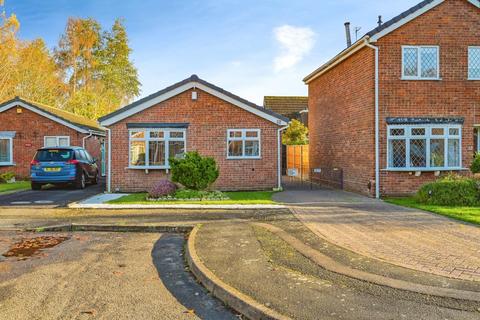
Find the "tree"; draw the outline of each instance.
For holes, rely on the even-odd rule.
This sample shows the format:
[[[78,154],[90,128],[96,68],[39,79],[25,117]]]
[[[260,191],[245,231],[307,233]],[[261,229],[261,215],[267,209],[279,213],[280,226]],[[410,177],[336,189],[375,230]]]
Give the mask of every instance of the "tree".
[[[295,119],[293,120],[292,120],[289,127],[288,127],[283,135],[282,140],[283,144],[288,145],[304,145],[308,144],[308,128],[304,126],[301,122]]]
[[[55,51],[55,56],[59,67],[63,70],[66,77],[66,81],[69,86],[71,96],[75,95],[78,89],[89,88],[90,83],[95,79],[95,73],[98,66],[98,59],[97,54],[101,48],[101,36],[100,32],[101,28],[99,23],[95,20],[91,18],[86,19],[76,18],[69,18],[66,27],[65,32],[60,38],[59,44]]]
[[[37,101],[41,103],[52,104],[57,103],[63,99],[64,87],[59,72],[53,59],[43,40],[39,39],[31,41],[23,41],[17,38],[17,33],[21,25],[14,14],[8,16],[3,10],[0,14],[0,62],[0,100],[3,101],[18,96]],[[0,0],[0,7],[4,3]]]
[[[137,71],[130,59],[131,50],[128,44],[128,38],[125,28],[120,20],[116,20],[110,31],[101,32],[101,25],[93,19],[70,18],[67,23],[65,34],[61,36],[58,47],[54,50],[58,66],[63,70],[69,88],[67,101],[64,109],[94,119],[111,112],[130,101],[140,93],[140,84]]]
[[[137,70],[130,59],[130,55],[132,51],[128,44],[128,39],[126,30],[121,19],[117,19],[112,27],[111,32],[104,32],[104,47],[99,51],[100,69],[100,78],[105,85],[105,89],[114,93],[120,101],[119,104],[126,104],[132,99],[140,94],[140,83],[138,80],[138,74]]]

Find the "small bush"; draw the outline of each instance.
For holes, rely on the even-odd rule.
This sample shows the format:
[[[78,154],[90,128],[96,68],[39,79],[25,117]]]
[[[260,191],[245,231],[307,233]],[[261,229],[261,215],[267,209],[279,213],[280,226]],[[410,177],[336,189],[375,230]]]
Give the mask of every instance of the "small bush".
[[[219,175],[219,171],[213,158],[209,157],[203,157],[196,151],[194,152],[186,152],[184,159],[170,159],[170,163],[172,174],[172,181],[180,183],[188,189],[197,190],[205,190],[212,184],[215,182]]]
[[[476,173],[480,173],[480,152],[477,152],[474,157],[473,161],[470,167],[471,172],[475,174]]]
[[[160,180],[160,181],[154,184],[153,187],[148,190],[148,197],[152,199],[156,199],[172,195],[176,192],[177,188],[175,184],[168,180]]]
[[[12,172],[6,172],[2,174],[0,174],[0,182],[3,183],[7,183],[11,181],[15,178],[15,174]]]
[[[458,206],[473,206],[479,204],[479,192],[477,182],[473,179],[456,176],[448,176],[434,182],[423,185],[417,193],[416,196],[416,201],[421,203],[435,205]]]

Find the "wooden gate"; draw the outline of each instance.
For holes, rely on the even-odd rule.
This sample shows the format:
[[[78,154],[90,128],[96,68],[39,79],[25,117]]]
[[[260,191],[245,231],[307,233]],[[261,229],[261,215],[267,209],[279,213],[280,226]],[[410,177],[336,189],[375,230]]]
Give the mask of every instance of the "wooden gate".
[[[287,176],[297,178],[303,180],[309,180],[310,173],[309,158],[309,145],[287,145]]]

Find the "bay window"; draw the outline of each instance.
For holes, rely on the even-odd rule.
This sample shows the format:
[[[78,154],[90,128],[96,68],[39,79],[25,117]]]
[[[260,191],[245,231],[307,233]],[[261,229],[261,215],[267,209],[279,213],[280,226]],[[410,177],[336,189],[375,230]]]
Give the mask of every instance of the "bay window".
[[[169,163],[169,158],[182,158],[185,152],[186,138],[186,134],[185,130],[173,129],[131,129],[129,132],[129,168],[150,169],[166,169],[170,168]]]
[[[388,142],[387,149],[389,170],[412,170],[416,171],[427,170],[442,170],[461,169],[461,125],[448,125],[440,124],[438,125],[389,125],[387,128],[387,138]]]
[[[227,132],[227,158],[230,159],[256,159],[260,158],[260,129],[228,129]]]
[[[402,78],[410,80],[433,79],[439,79],[439,46],[402,46]]]

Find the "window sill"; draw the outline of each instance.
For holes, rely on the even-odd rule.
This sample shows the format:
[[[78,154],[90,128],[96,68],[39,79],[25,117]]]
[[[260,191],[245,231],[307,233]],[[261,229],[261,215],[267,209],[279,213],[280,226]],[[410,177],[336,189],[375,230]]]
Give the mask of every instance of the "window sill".
[[[16,166],[16,164],[12,162],[8,163],[2,162],[4,163],[0,162],[0,166]]]
[[[134,170],[168,170],[171,168],[168,166],[130,166],[125,168],[125,169]]]
[[[406,77],[401,77],[400,80],[405,81],[439,81],[444,80],[441,78],[420,78],[412,77],[414,78]]]
[[[227,160],[260,160],[263,158],[259,157],[227,157]]]
[[[471,81],[480,81],[480,78],[469,78],[466,80]]]
[[[443,171],[441,172],[448,171],[463,171],[468,170],[470,169],[457,167],[458,168],[386,168],[381,170],[381,171],[390,172],[430,172]]]

